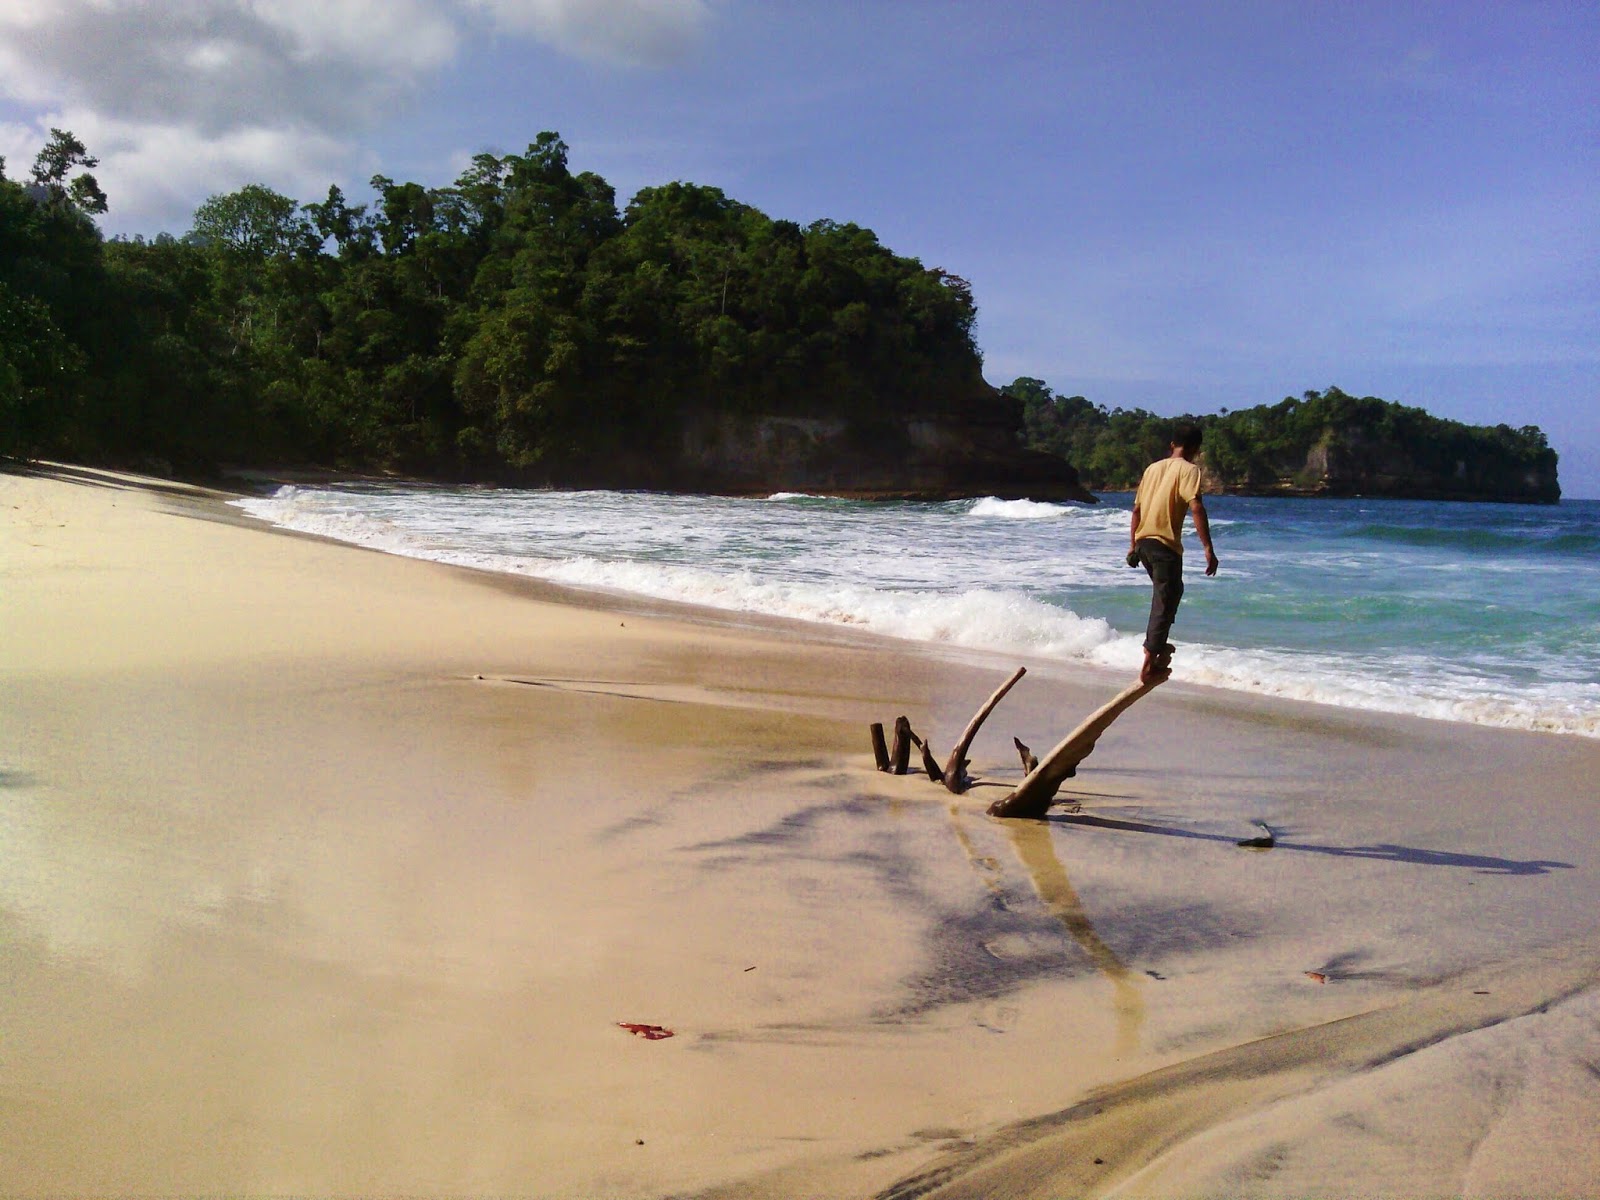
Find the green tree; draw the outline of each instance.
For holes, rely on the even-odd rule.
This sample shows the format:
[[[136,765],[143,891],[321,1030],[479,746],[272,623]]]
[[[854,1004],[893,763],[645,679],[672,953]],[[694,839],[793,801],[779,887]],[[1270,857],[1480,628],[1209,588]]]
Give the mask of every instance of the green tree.
[[[333,240],[340,258],[357,259],[368,257],[376,251],[376,232],[365,205],[349,206],[346,202],[343,192],[337,185],[331,185],[324,202],[305,205],[303,209],[323,243]]]
[[[75,385],[82,369],[83,354],[65,338],[51,317],[48,307],[37,299],[15,293],[6,283],[0,280],[0,456],[29,457],[50,446],[59,432],[56,420],[68,389]]]
[[[32,170],[32,177],[35,183],[47,189],[52,203],[66,205],[86,215],[99,215],[108,211],[108,199],[89,170],[99,165],[99,159],[89,155],[83,142],[70,132],[52,127],[50,139],[37,155]]]
[[[312,252],[317,242],[312,224],[301,216],[297,202],[260,184],[249,184],[232,193],[213,195],[197,208],[187,240],[197,245],[217,248],[249,260]]]
[[[100,234],[63,182],[75,163],[87,158],[80,142],[69,134],[56,130],[51,146],[60,151],[61,175],[55,178],[45,151],[32,190],[10,180],[0,180],[0,455],[64,454],[95,444],[99,424],[87,408],[82,385],[105,309]],[[40,168],[45,171],[45,182],[37,179]]]
[[[371,204],[352,204],[337,186],[306,206],[257,183],[205,201],[184,238],[103,242],[85,215],[93,194],[72,191],[74,174],[94,164],[81,144],[63,134],[38,168],[61,190],[39,205],[17,186],[0,194],[0,280],[5,283],[2,381],[13,398],[6,421],[40,445],[72,446],[79,454],[160,458],[189,471],[221,459],[295,460],[424,471],[536,472],[541,479],[612,470],[670,455],[685,423],[732,412],[844,415],[876,445],[872,429],[904,414],[990,407],[1002,424],[1012,410],[984,384],[972,332],[977,308],[964,278],[893,253],[869,230],[848,223],[777,221],[711,187],[681,182],[643,190],[619,213],[613,187],[597,174],[573,171],[565,142],[546,131],[518,155],[477,155],[452,186],[436,188],[375,175]]]

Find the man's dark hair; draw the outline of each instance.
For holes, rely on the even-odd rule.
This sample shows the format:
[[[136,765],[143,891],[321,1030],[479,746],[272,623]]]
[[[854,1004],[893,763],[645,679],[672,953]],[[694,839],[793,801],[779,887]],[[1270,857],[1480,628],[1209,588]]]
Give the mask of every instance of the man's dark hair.
[[[1180,447],[1185,450],[1198,450],[1202,443],[1203,433],[1200,425],[1188,423],[1181,423],[1174,426],[1170,439],[1170,444]]]

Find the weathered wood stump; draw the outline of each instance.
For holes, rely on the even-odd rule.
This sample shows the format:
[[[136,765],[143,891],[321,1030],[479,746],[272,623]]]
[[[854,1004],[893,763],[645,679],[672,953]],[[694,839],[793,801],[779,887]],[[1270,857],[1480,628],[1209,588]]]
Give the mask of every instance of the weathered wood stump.
[[[880,772],[888,773],[892,767],[885,739],[883,723],[872,723],[869,727],[870,736],[876,768]]]
[[[1053,802],[1061,783],[1075,772],[1077,765],[1092,752],[1099,738],[1121,713],[1143,696],[1165,681],[1164,677],[1148,683],[1135,683],[1093,713],[1055,747],[1028,773],[1015,790],[992,804],[987,811],[991,816],[1013,818],[1038,818],[1044,816]]]
[[[902,715],[896,719],[894,728],[893,745],[891,753],[891,772],[896,775],[905,775],[908,769],[911,745],[914,735],[908,718]]]

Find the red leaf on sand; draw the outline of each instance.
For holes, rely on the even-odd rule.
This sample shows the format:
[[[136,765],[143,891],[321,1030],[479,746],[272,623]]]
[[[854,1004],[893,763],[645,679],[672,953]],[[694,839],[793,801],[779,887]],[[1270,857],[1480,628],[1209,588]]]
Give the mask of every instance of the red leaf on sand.
[[[617,1022],[618,1026],[636,1035],[652,1041],[673,1037],[674,1031],[658,1025],[623,1022]]]
[[[1314,982],[1321,984],[1325,984],[1328,977],[1323,972],[1310,971],[1306,971],[1305,975]]]

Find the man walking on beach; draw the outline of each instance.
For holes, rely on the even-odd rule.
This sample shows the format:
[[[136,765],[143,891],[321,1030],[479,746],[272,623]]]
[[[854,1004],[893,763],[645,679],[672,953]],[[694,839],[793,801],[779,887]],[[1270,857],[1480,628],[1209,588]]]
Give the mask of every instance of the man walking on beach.
[[[1131,521],[1129,567],[1144,565],[1154,587],[1144,647],[1144,659],[1139,678],[1141,683],[1159,682],[1169,676],[1173,647],[1166,641],[1183,593],[1181,533],[1185,510],[1193,516],[1195,529],[1206,553],[1206,576],[1216,575],[1218,564],[1211,538],[1207,514],[1201,498],[1201,472],[1194,460],[1203,439],[1199,426],[1182,425],[1172,433],[1169,456],[1150,465],[1144,473],[1136,494]]]

